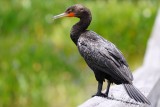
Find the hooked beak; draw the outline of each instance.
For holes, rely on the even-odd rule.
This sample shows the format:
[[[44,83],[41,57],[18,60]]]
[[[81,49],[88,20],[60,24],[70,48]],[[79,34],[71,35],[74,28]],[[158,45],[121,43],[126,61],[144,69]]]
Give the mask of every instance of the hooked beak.
[[[57,19],[63,17],[67,17],[69,15],[67,13],[63,13],[55,16],[53,16],[53,19]]]
[[[74,13],[70,12],[72,13],[64,13],[54,16],[53,15],[53,19],[56,19],[64,17],[74,17],[75,16]]]

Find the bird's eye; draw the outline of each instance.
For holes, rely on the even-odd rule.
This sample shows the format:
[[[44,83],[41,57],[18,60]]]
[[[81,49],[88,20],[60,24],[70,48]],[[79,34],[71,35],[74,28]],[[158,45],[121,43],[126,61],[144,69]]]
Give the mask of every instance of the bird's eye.
[[[83,12],[85,10],[82,8],[80,8],[80,11]]]
[[[71,12],[74,10],[72,9],[68,10]]]
[[[73,9],[68,9],[67,11],[68,13],[73,12]]]

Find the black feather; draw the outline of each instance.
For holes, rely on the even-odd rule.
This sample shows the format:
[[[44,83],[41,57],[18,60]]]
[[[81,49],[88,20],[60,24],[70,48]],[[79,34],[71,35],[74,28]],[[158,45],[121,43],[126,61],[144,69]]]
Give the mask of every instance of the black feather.
[[[139,102],[145,103],[150,105],[151,104],[149,100],[137,89],[131,84],[123,84],[125,89],[129,96]]]

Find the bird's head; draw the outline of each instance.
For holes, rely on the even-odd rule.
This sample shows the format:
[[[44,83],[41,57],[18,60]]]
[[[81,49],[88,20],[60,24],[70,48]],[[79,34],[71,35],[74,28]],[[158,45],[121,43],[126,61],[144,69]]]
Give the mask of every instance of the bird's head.
[[[84,6],[80,4],[75,4],[77,5],[70,6],[69,9],[68,7],[64,13],[54,16],[53,15],[53,19],[55,19],[63,17],[76,17],[80,18],[88,16],[91,16],[91,13],[89,9]]]

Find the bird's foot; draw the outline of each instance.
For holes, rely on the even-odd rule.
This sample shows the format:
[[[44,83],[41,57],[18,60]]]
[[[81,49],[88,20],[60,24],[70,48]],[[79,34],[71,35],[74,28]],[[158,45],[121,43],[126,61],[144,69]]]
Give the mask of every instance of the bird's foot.
[[[97,96],[104,97],[109,97],[105,94],[101,93],[97,93],[94,95],[91,96],[93,97]]]

